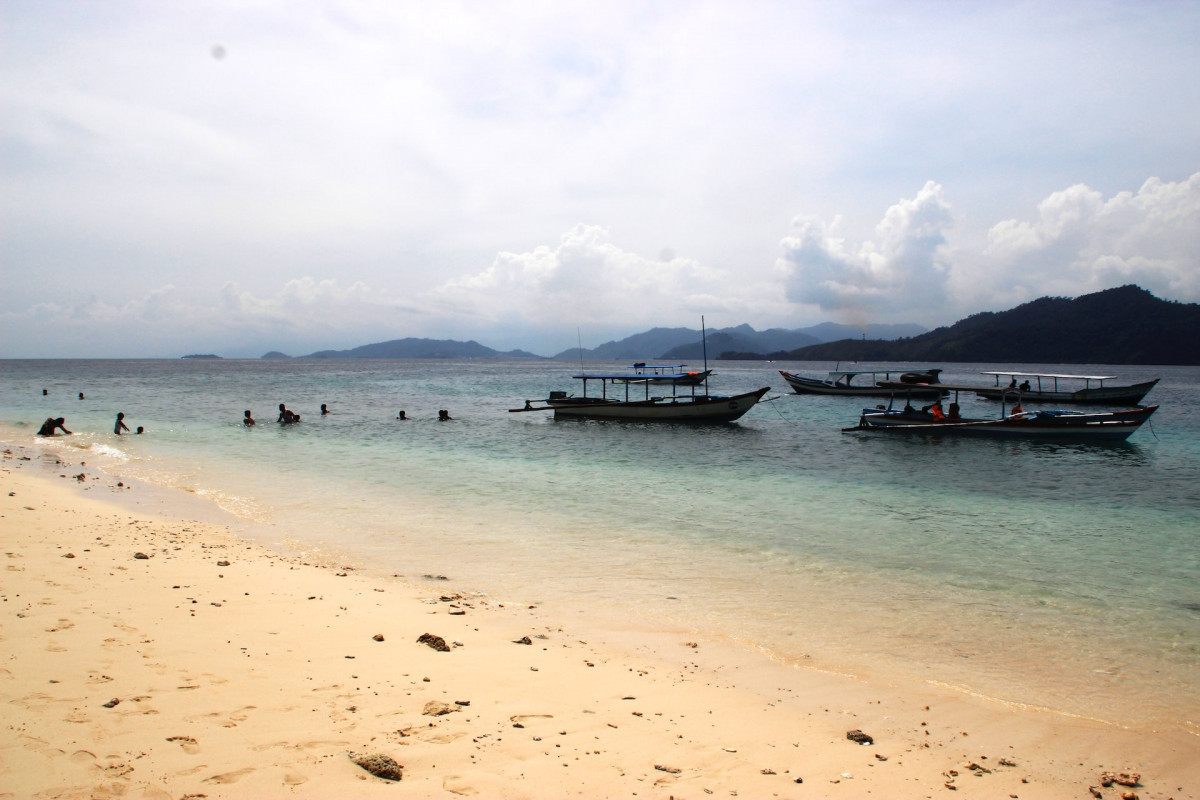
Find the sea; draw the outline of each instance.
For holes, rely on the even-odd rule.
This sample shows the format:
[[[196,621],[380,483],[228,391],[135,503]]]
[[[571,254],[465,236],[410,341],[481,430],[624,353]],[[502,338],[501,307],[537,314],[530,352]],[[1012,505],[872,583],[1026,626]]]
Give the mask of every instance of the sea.
[[[555,390],[576,391],[580,362],[545,360],[180,359],[176,360],[0,360],[0,440],[49,474],[104,476],[88,485],[108,499],[226,522],[241,535],[269,547],[415,584],[426,582],[507,602],[543,605],[577,628],[615,632],[633,629],[728,641],[796,669],[823,669],[883,681],[910,681],[1132,728],[1179,728],[1200,736],[1200,368],[1086,365],[938,364],[947,383],[995,382],[981,371],[1002,369],[1117,376],[1113,384],[1162,379],[1144,402],[1161,407],[1127,442],[1106,444],[945,438],[845,432],[876,399],[796,395],[778,370],[821,376],[831,369],[879,366],[807,362],[712,362],[711,392],[729,394],[770,386],[769,397],[735,424],[715,426],[564,420],[543,412],[509,413]],[[1000,404],[961,395],[963,416],[998,416]],[[73,436],[35,437],[44,419],[63,416]],[[299,425],[276,424],[280,402],[301,415]],[[116,412],[145,434],[114,436]],[[621,371],[625,363],[587,362],[587,371]],[[241,424],[246,409],[259,424]]]

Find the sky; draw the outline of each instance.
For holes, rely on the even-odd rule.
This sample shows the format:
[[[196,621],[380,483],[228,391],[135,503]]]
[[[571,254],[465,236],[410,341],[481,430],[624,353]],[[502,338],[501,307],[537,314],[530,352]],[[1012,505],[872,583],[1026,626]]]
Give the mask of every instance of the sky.
[[[1134,282],[1166,300],[1200,300],[1200,2],[895,2],[810,2],[803,0],[329,1],[0,0],[0,358],[175,357],[189,352],[253,358],[273,349],[296,355],[406,337],[449,338],[549,355],[582,343],[589,347],[658,326],[800,328],[826,321],[854,324],[912,322],[931,327],[1049,295],[1072,297]]]

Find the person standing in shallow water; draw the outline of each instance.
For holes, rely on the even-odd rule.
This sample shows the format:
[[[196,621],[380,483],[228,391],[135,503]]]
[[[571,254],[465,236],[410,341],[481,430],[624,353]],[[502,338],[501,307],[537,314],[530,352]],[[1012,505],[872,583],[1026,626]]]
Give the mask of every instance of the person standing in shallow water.
[[[327,404],[321,403],[320,409],[321,415],[326,415],[330,413],[327,407]]]
[[[123,412],[119,412],[116,417],[116,421],[114,427],[114,434],[121,435],[122,431],[128,432],[130,430],[123,420],[125,416]]]
[[[245,410],[244,415],[243,424],[246,426],[252,426],[256,424],[256,421],[252,417],[250,410]]]

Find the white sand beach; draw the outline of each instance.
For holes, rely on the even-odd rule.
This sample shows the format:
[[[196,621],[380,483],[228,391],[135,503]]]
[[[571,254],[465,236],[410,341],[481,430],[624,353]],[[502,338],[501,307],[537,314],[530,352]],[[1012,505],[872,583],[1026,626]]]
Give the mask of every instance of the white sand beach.
[[[0,708],[0,798],[332,798],[336,797],[629,798],[855,798],[872,797],[1087,798],[1091,786],[1104,797],[1177,798],[1200,797],[1200,739],[1186,732],[1137,730],[1005,704],[928,684],[908,685],[780,664],[742,645],[637,630],[600,638],[575,631],[549,608],[497,603],[449,580],[372,576],[350,564],[319,564],[269,551],[215,525],[130,511],[129,499],[141,488],[65,465],[61,478],[43,475],[10,450],[0,463],[0,517],[4,566],[0,589]],[[399,782],[374,776],[351,760],[354,755],[385,755],[403,768]],[[1137,786],[1101,785],[1104,772],[1138,774]],[[445,640],[446,652],[417,641],[426,633]],[[871,737],[869,745],[848,740],[851,730]]]

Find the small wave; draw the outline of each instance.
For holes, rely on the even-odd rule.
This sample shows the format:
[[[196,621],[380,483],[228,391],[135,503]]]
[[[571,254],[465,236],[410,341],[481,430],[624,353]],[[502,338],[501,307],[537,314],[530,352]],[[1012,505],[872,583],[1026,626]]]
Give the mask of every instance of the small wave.
[[[79,445],[83,449],[87,449],[94,453],[121,461],[128,461],[131,457],[129,453],[113,446],[106,444],[94,442]]]

